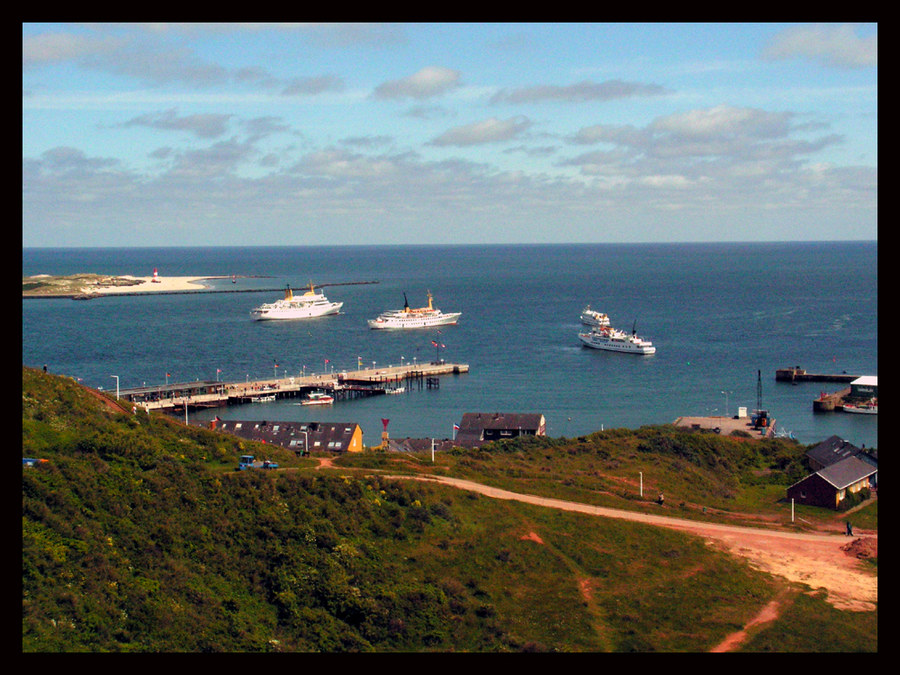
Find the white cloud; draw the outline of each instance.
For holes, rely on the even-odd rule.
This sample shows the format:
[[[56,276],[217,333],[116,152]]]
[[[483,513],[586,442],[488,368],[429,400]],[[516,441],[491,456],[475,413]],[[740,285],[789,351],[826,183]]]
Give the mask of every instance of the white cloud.
[[[618,80],[609,80],[601,83],[586,81],[570,85],[541,85],[501,90],[492,97],[491,102],[512,104],[545,101],[582,102],[598,100],[603,101],[639,96],[655,96],[665,93],[665,89],[660,85],[629,82]]]
[[[764,57],[772,60],[798,58],[807,58],[819,61],[828,66],[851,68],[877,67],[877,33],[864,37],[858,36],[856,25],[828,25],[797,26],[789,28],[773,37],[762,53]]]
[[[447,68],[435,66],[429,66],[408,77],[383,83],[374,90],[373,95],[377,98],[387,99],[398,98],[410,98],[421,100],[444,94],[459,85],[461,75],[458,71]]]
[[[430,144],[436,146],[467,146],[511,140],[519,136],[530,127],[530,122],[525,118],[520,116],[504,120],[492,118],[453,128],[433,139]]]
[[[146,114],[131,119],[120,126],[126,127],[133,126],[144,126],[157,129],[181,131],[187,131],[201,138],[213,138],[223,135],[227,130],[227,122],[233,116],[226,114],[218,114],[210,113],[179,116],[174,108],[163,112]]]

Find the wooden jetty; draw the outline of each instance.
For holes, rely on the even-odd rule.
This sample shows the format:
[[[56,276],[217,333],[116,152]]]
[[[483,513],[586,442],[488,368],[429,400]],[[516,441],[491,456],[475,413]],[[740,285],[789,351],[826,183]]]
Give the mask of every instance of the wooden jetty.
[[[853,375],[845,373],[837,374],[814,374],[808,373],[797,365],[796,367],[776,369],[775,376],[776,381],[797,382],[843,382],[848,383],[859,378],[859,375]]]
[[[397,390],[402,386],[408,391],[415,385],[437,388],[440,375],[468,373],[469,365],[439,361],[424,364],[419,363],[328,373],[263,379],[241,382],[220,382],[202,381],[151,386],[121,390],[120,398],[149,410],[161,410],[174,411],[216,407],[303,396],[311,392],[328,392],[336,401],[382,394]]]

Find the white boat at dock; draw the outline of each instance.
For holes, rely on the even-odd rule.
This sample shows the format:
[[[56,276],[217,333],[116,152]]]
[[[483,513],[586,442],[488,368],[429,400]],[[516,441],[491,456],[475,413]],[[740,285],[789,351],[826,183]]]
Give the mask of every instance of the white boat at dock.
[[[589,332],[577,334],[583,345],[594,349],[643,355],[650,355],[655,353],[656,349],[652,342],[637,335],[633,329],[631,334],[612,327],[593,327]]]
[[[404,308],[400,310],[390,310],[382,313],[377,318],[368,320],[368,326],[372,329],[399,329],[416,328],[455,324],[462,312],[446,313],[432,306],[432,295],[429,290],[427,294],[428,300],[428,306],[419,308],[410,308],[404,292]]]
[[[864,403],[854,404],[848,403],[844,403],[842,407],[843,412],[858,414],[878,414],[878,405],[877,400],[871,400]]]
[[[590,305],[587,305],[580,315],[580,319],[583,324],[591,326],[604,327],[610,326],[610,320],[607,314],[591,309]]]
[[[299,296],[295,297],[290,286],[286,288],[284,298],[272,303],[265,303],[251,310],[251,316],[256,320],[285,320],[318,317],[338,313],[344,302],[331,302],[325,297],[324,293],[315,291],[312,282],[310,282],[308,291]]]
[[[251,402],[256,403],[272,402],[276,400],[276,394],[270,394],[268,395],[260,395],[251,397]]]

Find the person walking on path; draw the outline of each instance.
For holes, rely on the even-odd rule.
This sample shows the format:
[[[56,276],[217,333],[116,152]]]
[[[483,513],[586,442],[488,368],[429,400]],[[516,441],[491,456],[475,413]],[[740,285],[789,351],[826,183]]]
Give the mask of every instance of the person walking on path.
[[[846,535],[848,536],[852,536],[853,534],[853,529],[852,524],[848,519],[846,522]]]

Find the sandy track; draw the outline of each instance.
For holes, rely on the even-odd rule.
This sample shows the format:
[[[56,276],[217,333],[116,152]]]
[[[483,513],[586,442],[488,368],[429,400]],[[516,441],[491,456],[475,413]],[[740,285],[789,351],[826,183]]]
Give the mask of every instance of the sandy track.
[[[860,549],[877,556],[877,535],[864,535],[849,537],[843,535],[800,533],[694,521],[668,516],[633,512],[508,491],[461,479],[433,476],[391,476],[437,482],[472,491],[497,499],[513,500],[553,508],[599,516],[640,522],[680,530],[704,537],[709,544],[743,557],[755,568],[826,592],[828,601],[839,609],[859,611],[875,611],[877,607],[877,575],[861,561]]]

